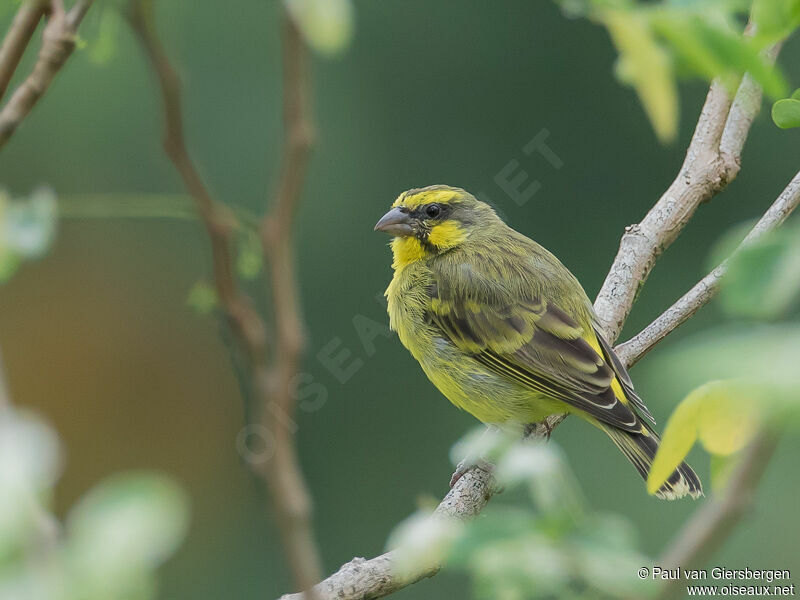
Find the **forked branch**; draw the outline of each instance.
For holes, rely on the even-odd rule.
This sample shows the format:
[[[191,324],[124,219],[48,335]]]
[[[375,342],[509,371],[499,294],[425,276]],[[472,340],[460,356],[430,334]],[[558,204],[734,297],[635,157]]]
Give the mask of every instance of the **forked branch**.
[[[719,82],[712,83],[683,164],[676,178],[641,222],[628,228],[623,236],[618,253],[594,304],[595,312],[609,342],[613,343],[619,335],[638,293],[657,259],[678,236],[701,203],[707,201],[723,189],[737,174],[740,168],[742,150],[753,120],[761,105],[761,89],[749,76],[745,76],[732,100]],[[393,568],[393,551],[369,560],[357,558],[342,566],[339,571],[317,585],[316,589],[321,600],[363,600],[380,598],[438,572],[439,565],[429,565],[400,578]],[[437,508],[437,513],[466,518],[478,514],[493,495],[492,473],[482,469],[473,469],[459,479]],[[776,227],[798,201],[784,199],[784,193],[761,221]],[[538,424],[531,437],[542,438],[565,418],[562,414],[548,418],[547,425]],[[648,348],[643,345],[624,352],[623,362],[630,367]],[[668,333],[687,319],[671,319],[663,316],[666,320],[660,327]],[[713,294],[698,294],[694,311],[712,298]],[[280,600],[302,600],[302,594],[283,595]],[[777,45],[769,53],[773,60],[778,50]],[[777,213],[784,215],[779,219],[774,218]],[[788,193],[793,199],[796,191]]]
[[[42,44],[37,59],[31,72],[15,91],[0,111],[0,151],[4,147],[17,128],[30,113],[49,88],[55,77],[73,53],[76,43],[77,30],[84,16],[92,4],[92,0],[78,0],[69,11],[64,11],[63,2],[55,1],[51,3],[48,20],[43,32]],[[5,78],[6,85],[12,76],[41,16],[41,4],[33,2],[23,6],[18,14],[0,51],[0,85]]]
[[[311,589],[321,575],[319,556],[311,525],[311,503],[295,450],[291,417],[293,413],[292,381],[297,372],[303,339],[292,249],[292,225],[311,142],[305,46],[294,24],[286,17],[284,24],[284,108],[286,116],[286,138],[280,187],[272,208],[263,219],[261,231],[265,257],[269,265],[276,334],[272,361],[268,355],[267,327],[260,314],[253,309],[250,299],[240,291],[233,268],[231,242],[233,220],[224,206],[213,199],[189,154],[184,138],[180,80],[165,51],[156,30],[152,1],[134,0],[130,8],[130,21],[157,76],[162,97],[165,129],[164,148],[194,200],[211,242],[215,286],[220,303],[249,359],[249,376],[259,402],[261,424],[271,437],[272,455],[254,466],[268,484],[278,527],[295,584],[301,589],[309,590],[308,599],[313,600],[317,594]]]

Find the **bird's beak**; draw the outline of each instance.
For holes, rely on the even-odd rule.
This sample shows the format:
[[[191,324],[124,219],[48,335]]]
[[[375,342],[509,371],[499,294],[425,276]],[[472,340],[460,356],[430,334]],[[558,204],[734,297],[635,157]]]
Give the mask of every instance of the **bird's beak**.
[[[374,228],[375,231],[381,231],[397,237],[408,236],[414,232],[411,223],[411,219],[407,213],[398,208],[393,208],[382,217],[377,223]]]

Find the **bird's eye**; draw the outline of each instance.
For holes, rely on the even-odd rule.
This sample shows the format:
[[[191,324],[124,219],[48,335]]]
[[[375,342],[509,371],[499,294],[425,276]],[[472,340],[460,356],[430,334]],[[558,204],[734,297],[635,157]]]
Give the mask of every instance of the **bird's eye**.
[[[426,207],[425,212],[427,216],[431,218],[435,218],[439,216],[441,212],[441,207],[437,204],[431,204]]]

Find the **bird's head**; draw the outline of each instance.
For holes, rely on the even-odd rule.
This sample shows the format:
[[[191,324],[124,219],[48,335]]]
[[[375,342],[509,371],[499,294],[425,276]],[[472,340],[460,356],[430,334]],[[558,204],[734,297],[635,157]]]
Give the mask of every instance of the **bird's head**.
[[[492,208],[462,189],[443,185],[428,186],[403,192],[392,205],[391,209],[375,224],[375,230],[384,232],[394,236],[392,244],[396,267],[431,257],[460,246],[475,233],[490,226],[499,220]]]

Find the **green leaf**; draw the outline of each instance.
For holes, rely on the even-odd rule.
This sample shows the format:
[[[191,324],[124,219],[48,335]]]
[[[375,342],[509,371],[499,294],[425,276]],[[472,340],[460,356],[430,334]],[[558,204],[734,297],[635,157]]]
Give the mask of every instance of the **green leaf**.
[[[795,99],[793,93],[793,98],[779,100],[773,104],[771,114],[773,121],[779,128],[786,129],[800,127],[800,99]]]
[[[57,202],[55,194],[48,188],[40,188],[33,192],[29,198],[15,201],[8,204],[5,208],[3,216],[3,237],[6,245],[25,258],[39,258],[47,251],[54,237],[57,218]]]
[[[348,46],[353,34],[354,11],[351,0],[284,0],[286,7],[308,43],[314,49],[323,54],[331,55],[342,51]]]
[[[698,438],[710,453],[727,456],[741,449],[751,439],[760,420],[759,410],[764,392],[757,386],[742,380],[724,380],[710,382],[694,390],[678,405],[666,425],[659,448],[647,479],[647,491],[653,495],[685,458]]]
[[[667,53],[657,42],[650,27],[648,20],[641,15],[626,11],[609,10],[599,14],[599,18],[606,26],[613,42],[619,53],[619,57],[616,71],[620,79],[634,87],[653,127],[659,139],[663,142],[674,140],[677,132],[678,116],[678,93],[671,61]]]
[[[100,12],[100,16],[95,39],[88,44],[88,56],[90,61],[96,65],[106,65],[114,58],[117,52],[118,43],[122,28],[122,20],[116,8],[107,6],[98,6],[103,9]]]
[[[72,575],[82,586],[96,594],[104,593],[108,597],[129,597],[130,591],[150,587],[149,573],[171,556],[182,542],[187,530],[189,514],[188,499],[182,490],[169,478],[152,472],[130,472],[112,476],[93,488],[70,512],[67,519],[67,544]]]
[[[238,274],[244,279],[251,280],[257,277],[261,271],[263,263],[263,255],[262,246],[259,238],[255,232],[249,229],[242,229],[237,239],[237,248],[236,269]]]
[[[725,19],[704,19],[697,15],[676,10],[663,10],[654,12],[652,23],[656,30],[667,39],[685,64],[695,73],[708,79],[720,78],[729,90],[734,91],[744,72],[748,72],[762,87],[767,95],[779,97],[786,95],[787,84],[780,70],[767,62],[759,52],[757,45],[747,40],[741,33],[734,31]]]
[[[790,98],[798,100],[800,100],[800,88],[794,91],[790,97]]]
[[[769,319],[784,315],[800,298],[800,227],[787,227],[764,236],[757,241],[743,248],[731,258],[722,288],[721,301],[724,310],[731,315]]]
[[[648,370],[653,369],[650,376],[666,397],[682,394],[685,390],[700,386],[711,380],[726,379],[744,380],[750,388],[758,391],[761,403],[758,407],[762,417],[778,428],[800,426],[800,371],[797,367],[797,358],[800,354],[800,323],[782,323],[773,325],[762,324],[732,327],[720,327],[686,338],[656,360],[648,363]]]
[[[800,23],[800,0],[754,0],[751,15],[751,20],[755,25],[756,37],[764,44],[774,43],[789,35]]]
[[[426,511],[419,511],[396,526],[391,534],[386,547],[395,549],[395,557],[393,561],[393,566],[401,577],[408,576],[444,562],[455,542],[463,532],[464,524],[458,520]]]
[[[722,455],[712,454],[710,458],[711,484],[713,490],[717,492],[725,488],[733,471],[739,460],[739,455]]]
[[[191,288],[187,296],[187,305],[195,311],[198,315],[205,316],[209,314],[218,307],[218,298],[215,290],[208,282],[202,281],[197,281]]]

